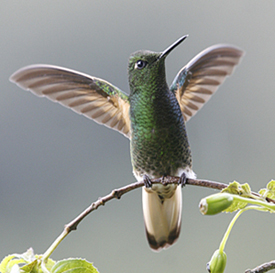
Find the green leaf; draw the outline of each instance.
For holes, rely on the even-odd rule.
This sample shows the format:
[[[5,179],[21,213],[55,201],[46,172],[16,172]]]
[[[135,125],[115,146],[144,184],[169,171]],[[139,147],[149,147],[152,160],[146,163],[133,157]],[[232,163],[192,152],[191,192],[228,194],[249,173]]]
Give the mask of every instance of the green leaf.
[[[97,269],[89,262],[83,259],[74,259],[70,258],[72,259],[68,259],[60,261],[59,261],[54,265],[52,269],[52,273],[64,273],[62,272],[71,273],[98,273]]]
[[[239,195],[243,197],[247,197],[250,198],[254,196],[251,194],[251,190],[249,185],[248,183],[242,184],[241,184],[236,181],[235,181],[231,183],[230,183],[228,187],[224,188],[221,192],[232,193],[230,194],[235,194]]]
[[[10,273],[13,269],[13,272],[16,272],[15,268],[19,266],[18,265],[24,264],[27,262],[23,259],[21,254],[12,254],[7,256],[1,261],[0,268],[0,272],[3,273]]]
[[[56,261],[52,260],[53,259],[48,258],[46,264],[45,265],[48,271],[51,272],[52,271],[52,267],[56,264]],[[43,272],[41,268],[39,268],[39,273],[42,273]]]
[[[23,271],[21,272],[28,273],[38,273],[39,271],[38,266],[37,268],[38,262],[38,261],[36,258],[33,262],[29,263],[28,263],[20,268]]]
[[[0,272],[3,273],[10,272],[13,265],[11,265],[10,261],[11,263],[11,260],[16,256],[14,255],[10,255],[6,256],[1,262],[0,267]]]
[[[13,254],[8,256],[3,259],[0,265],[0,272],[3,273],[13,273],[17,272],[26,273],[41,273],[43,272],[40,266],[41,262],[40,263],[41,255],[34,255],[33,249],[31,248],[24,253],[22,254]],[[52,259],[48,259],[46,264],[46,268],[50,271],[51,269],[55,263]]]
[[[233,200],[233,201],[230,207],[224,210],[223,212],[227,212],[231,213],[244,208],[247,206],[248,202],[241,201],[234,199]]]
[[[41,262],[42,255],[34,255],[33,249],[29,248],[25,253],[21,254],[14,254],[6,256],[2,261],[0,265],[0,273],[43,273],[41,266]],[[64,273],[62,272],[71,273],[98,273],[98,270],[90,263],[83,259],[69,259],[56,262],[51,259],[47,259],[47,261],[45,265],[48,271],[54,273]]]
[[[239,182],[233,181],[235,182],[230,183],[228,187],[227,187],[220,192],[225,193],[229,193],[233,194],[233,198],[234,198],[232,205],[227,209],[223,211],[226,212],[233,212],[237,210],[242,209],[247,206],[248,202],[237,200],[234,197],[234,195],[237,195],[246,198],[251,198],[254,196],[251,194],[251,190],[250,187],[247,183],[243,184],[237,183]]]
[[[267,185],[267,187],[263,189],[260,190],[259,193],[260,194],[265,198],[268,198],[266,197],[273,199],[275,199],[275,180],[271,180]]]

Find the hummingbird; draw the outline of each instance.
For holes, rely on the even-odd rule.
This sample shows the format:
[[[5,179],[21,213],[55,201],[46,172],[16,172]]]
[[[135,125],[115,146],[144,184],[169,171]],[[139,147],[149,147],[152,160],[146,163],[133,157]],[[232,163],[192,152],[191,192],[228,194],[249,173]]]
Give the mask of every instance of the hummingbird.
[[[179,39],[162,52],[155,52],[147,50],[140,50],[130,55],[128,66],[128,77],[130,89],[129,95],[122,91],[114,85],[102,79],[73,70],[57,66],[41,64],[32,65],[21,68],[11,76],[10,80],[25,90],[29,90],[37,96],[45,97],[112,129],[116,130],[130,140],[130,150],[133,173],[138,181],[144,181],[145,185],[142,189],[142,204],[146,234],[151,249],[157,251],[165,249],[178,240],[181,227],[182,203],[182,194],[181,185],[169,184],[171,185],[150,184],[151,179],[169,176],[179,176],[182,183],[188,178],[195,178],[196,176],[192,169],[192,162],[191,151],[187,136],[185,124],[210,98],[238,64],[244,52],[235,46],[220,44],[208,47],[193,58],[178,73],[169,88],[166,80],[165,67],[165,60],[169,53],[186,39],[187,34]]]

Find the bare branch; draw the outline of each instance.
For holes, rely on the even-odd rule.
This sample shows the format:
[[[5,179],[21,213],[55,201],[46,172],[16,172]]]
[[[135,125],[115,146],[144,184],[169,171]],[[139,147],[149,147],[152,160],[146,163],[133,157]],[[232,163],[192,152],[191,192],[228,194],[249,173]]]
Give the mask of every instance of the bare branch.
[[[61,242],[71,231],[76,230],[79,223],[88,215],[99,207],[103,205],[107,202],[113,199],[120,199],[122,195],[128,192],[133,190],[144,186],[144,182],[142,181],[140,182],[136,182],[112,191],[112,192],[105,196],[100,198],[96,201],[92,203],[92,204],[73,220],[69,223],[65,225],[65,227],[63,231],[47,250],[42,257],[43,265],[55,249]],[[210,188],[214,189],[221,190],[227,187],[229,185],[222,183],[213,181],[196,179],[186,179],[186,185],[191,185]],[[168,176],[150,180],[153,184],[158,184],[160,183],[164,185],[171,184],[180,184],[180,178],[173,176]],[[275,203],[275,201],[271,199],[267,199],[267,201]],[[258,196],[260,194],[251,192],[253,195]]]
[[[86,216],[99,207],[109,201],[113,199],[120,199],[122,195],[128,192],[133,190],[144,186],[144,182],[142,181],[140,182],[136,182],[120,188],[119,189],[115,189],[107,195],[98,199],[98,200],[94,202],[84,211],[77,217],[64,227],[69,231],[76,230],[78,225]],[[229,185],[223,183],[205,180],[193,179],[187,179],[185,184],[204,187],[221,190]],[[171,184],[180,184],[180,178],[172,176],[167,176],[165,177],[159,178],[151,180],[152,184],[158,184],[160,183],[164,185]]]
[[[271,261],[267,263],[265,263],[251,270],[251,269],[246,270],[245,273],[263,273],[273,269],[275,269],[275,260]]]

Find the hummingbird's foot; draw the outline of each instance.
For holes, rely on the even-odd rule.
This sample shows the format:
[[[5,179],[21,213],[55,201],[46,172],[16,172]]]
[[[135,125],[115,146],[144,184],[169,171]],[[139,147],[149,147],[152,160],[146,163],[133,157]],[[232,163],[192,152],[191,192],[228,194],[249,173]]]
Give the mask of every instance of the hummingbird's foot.
[[[152,187],[152,183],[149,177],[149,175],[148,177],[145,173],[143,176],[144,187],[145,186],[147,188],[151,188]]]
[[[161,178],[161,182],[165,187],[167,184],[167,182],[166,184],[165,179],[167,175],[163,175]]]
[[[185,173],[183,172],[180,177],[179,183],[183,188],[186,184],[187,178]]]

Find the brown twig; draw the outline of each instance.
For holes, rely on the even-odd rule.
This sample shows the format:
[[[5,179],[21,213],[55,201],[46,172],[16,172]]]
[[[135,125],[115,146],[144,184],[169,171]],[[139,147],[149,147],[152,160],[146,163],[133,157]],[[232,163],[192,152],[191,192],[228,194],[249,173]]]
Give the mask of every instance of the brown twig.
[[[142,180],[141,182],[135,182],[126,186],[113,190],[112,192],[105,196],[92,203],[89,207],[73,220],[69,223],[65,225],[65,229],[66,229],[68,233],[72,231],[77,229],[78,224],[89,214],[100,206],[113,199],[120,199],[122,195],[128,192],[141,187],[145,185]],[[186,179],[186,185],[190,185],[210,188],[214,189],[221,190],[227,187],[227,184],[213,181],[198,179]],[[180,178],[173,176],[168,176],[150,180],[152,184],[156,184],[161,183],[165,185],[170,184],[180,184]],[[269,202],[275,203],[275,201],[271,199],[267,199],[268,203]],[[258,193],[252,192],[253,195],[258,196],[260,195]]]
[[[142,181],[140,182],[136,182],[112,191],[112,192],[105,196],[100,198],[94,202],[84,211],[77,217],[65,226],[68,231],[69,232],[77,229],[78,224],[89,214],[100,206],[113,199],[120,199],[122,195],[128,192],[133,190],[144,186],[144,182]],[[229,185],[223,183],[205,180],[193,179],[186,179],[186,185],[191,185],[204,187],[221,190]],[[154,179],[151,180],[152,184],[156,184],[161,183],[165,185],[170,184],[180,184],[180,178],[173,176],[166,176],[166,177]]]
[[[136,182],[112,191],[112,192],[105,196],[100,198],[94,202],[78,216],[73,220],[69,223],[65,225],[65,227],[63,231],[42,256],[42,265],[44,265],[49,257],[56,248],[61,242],[71,231],[76,230],[80,222],[88,215],[99,207],[103,205],[107,202],[113,199],[120,199],[122,195],[128,192],[133,190],[144,186],[144,182],[142,181],[140,182]],[[213,181],[197,179],[186,179],[186,185],[190,185],[210,188],[214,189],[221,190],[227,187],[229,185],[222,183]],[[156,184],[161,183],[164,185],[171,184],[180,184],[180,178],[173,176],[167,176],[151,180],[152,184]],[[247,271],[247,273],[266,272],[267,271]],[[275,203],[275,201],[271,199],[267,199],[268,203],[269,202]],[[258,196],[260,194],[251,192],[253,195]]]
[[[246,270],[245,273],[263,273],[273,269],[275,269],[275,260],[271,261],[267,263],[265,263],[251,270],[251,269]]]

